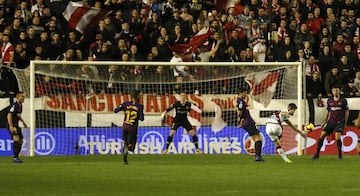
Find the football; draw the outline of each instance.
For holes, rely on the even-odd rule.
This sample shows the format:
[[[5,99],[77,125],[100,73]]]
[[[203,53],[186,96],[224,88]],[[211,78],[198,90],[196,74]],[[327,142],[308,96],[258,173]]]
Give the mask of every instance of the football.
[[[314,130],[314,124],[310,123],[305,126],[305,130],[306,132],[310,132]]]

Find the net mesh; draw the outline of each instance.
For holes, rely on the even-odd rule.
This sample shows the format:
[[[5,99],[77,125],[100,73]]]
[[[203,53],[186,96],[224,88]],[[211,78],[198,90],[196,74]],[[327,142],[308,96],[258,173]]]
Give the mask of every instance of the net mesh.
[[[259,126],[264,141],[263,150],[264,154],[275,154],[275,149],[265,132],[265,122],[272,112],[286,108],[288,103],[297,101],[297,67],[292,64],[270,64],[234,63],[230,64],[224,63],[205,64],[195,63],[183,64],[143,62],[130,63],[124,62],[71,62],[61,61],[45,63],[35,63],[35,97],[29,97],[29,101],[34,102],[35,114],[35,133],[44,132],[53,135],[58,149],[47,154],[67,154],[79,153],[84,154],[111,153],[122,152],[115,146],[121,146],[122,141],[121,137],[122,116],[113,112],[113,108],[130,99],[129,93],[135,89],[142,91],[141,100],[145,107],[145,121],[140,123],[139,135],[137,153],[160,153],[165,144],[172,118],[168,118],[164,123],[159,114],[178,99],[178,94],[182,91],[188,93],[187,98],[202,111],[191,111],[189,117],[191,122],[198,130],[200,148],[206,153],[252,153],[253,143],[247,139],[247,133],[237,126],[236,106],[237,90],[241,87],[251,88],[248,103],[251,115]],[[30,70],[14,70],[21,90],[30,96]],[[190,153],[192,148],[181,147],[182,142],[192,145],[187,134],[179,129],[178,139],[174,139],[174,153]],[[293,154],[297,146],[295,134],[284,134],[282,140],[288,146],[285,150],[290,150]],[[297,122],[297,114],[290,121]],[[35,148],[42,142],[35,142]],[[23,114],[28,119],[30,114]]]

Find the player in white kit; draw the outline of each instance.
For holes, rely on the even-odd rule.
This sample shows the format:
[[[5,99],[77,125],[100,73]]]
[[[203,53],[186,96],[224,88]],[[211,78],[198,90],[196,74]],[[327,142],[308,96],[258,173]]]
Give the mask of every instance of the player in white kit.
[[[290,103],[287,109],[284,109],[279,112],[274,112],[266,122],[266,132],[267,134],[275,144],[277,152],[283,159],[286,163],[292,163],[292,162],[285,154],[282,148],[281,149],[280,139],[282,135],[282,123],[284,122],[288,124],[293,130],[297,132],[303,137],[305,137],[305,134],[303,133],[294,126],[289,120],[290,116],[292,116],[295,112],[297,108],[297,107],[294,103]]]

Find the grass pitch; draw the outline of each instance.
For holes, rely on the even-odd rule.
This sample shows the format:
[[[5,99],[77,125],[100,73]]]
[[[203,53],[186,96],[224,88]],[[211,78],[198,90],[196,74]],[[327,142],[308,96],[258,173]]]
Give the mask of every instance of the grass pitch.
[[[311,156],[289,156],[295,163],[286,165],[279,156],[272,155],[264,156],[266,162],[254,162],[252,156],[246,155],[129,155],[129,165],[122,165],[122,155],[114,156],[101,155],[101,156],[27,157],[23,158],[24,163],[20,164],[11,163],[11,157],[0,157],[0,196],[15,195],[77,196],[88,195],[139,195],[143,196],[154,195],[158,196],[187,195],[272,195],[278,196],[283,195],[289,196],[300,195],[304,196],[317,195],[337,196],[344,195],[360,195],[360,156],[345,156],[343,161],[339,161],[335,155],[323,155],[318,161],[311,161]]]

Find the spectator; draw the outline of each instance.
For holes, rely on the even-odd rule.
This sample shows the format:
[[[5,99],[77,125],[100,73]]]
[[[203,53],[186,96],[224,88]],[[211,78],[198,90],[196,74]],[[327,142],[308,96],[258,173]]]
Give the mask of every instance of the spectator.
[[[79,48],[80,48],[80,42],[77,38],[76,32],[72,31],[68,32],[68,34],[67,39],[65,45],[66,43],[66,49],[71,49],[75,50]]]
[[[357,61],[359,62],[359,67],[360,65],[360,45],[359,36],[355,36],[354,35],[353,40],[352,44],[353,42],[352,48],[353,50],[352,51],[356,56]]]
[[[360,95],[360,93],[357,89],[354,84],[354,80],[352,79],[348,79],[348,80],[342,89],[342,92],[341,93],[347,98],[355,97],[359,97]]]
[[[32,14],[28,8],[28,2],[26,1],[21,1],[19,7],[19,9],[21,13],[20,18],[21,16],[22,21],[24,24],[26,26],[30,24],[30,21],[32,17]]]
[[[336,40],[333,45],[332,47],[334,54],[334,55],[336,58],[340,58],[340,56],[344,51],[345,44],[343,35],[339,34],[341,35],[337,35]]]
[[[240,21],[239,21],[242,28],[246,29],[244,30],[249,30],[250,28],[252,17],[250,14],[250,10],[248,6],[246,5],[245,4],[244,9],[242,14],[238,16]]]
[[[343,84],[345,84],[349,78],[354,78],[355,68],[355,66],[349,63],[347,55],[343,54],[342,54],[340,58],[339,65],[338,63],[339,71],[340,72],[341,72],[343,79]]]
[[[354,81],[354,85],[357,89],[359,93],[360,91],[360,69],[357,69],[355,75]]]
[[[301,23],[300,31],[295,33],[294,40],[295,45],[297,49],[302,48],[304,40],[305,41],[309,41],[309,42],[311,46],[315,44],[315,39],[313,35],[308,31],[307,26],[304,22],[302,25]]]
[[[181,32],[181,27],[180,25],[176,25],[175,24],[174,29],[170,35],[169,36],[169,42],[170,46],[174,45],[175,44],[183,44],[187,42],[187,40],[186,36],[182,33]]]
[[[314,56],[310,56],[306,63],[305,67],[305,71],[306,77],[312,78],[313,73],[316,71],[320,78],[321,75],[319,66],[316,64],[316,60],[317,61]]]
[[[48,48],[47,55],[47,56],[50,60],[54,60],[59,56],[65,52],[65,48],[63,42],[62,43],[60,35],[58,32],[54,32],[56,33],[51,34],[51,42]]]
[[[253,18],[251,21],[251,23],[250,27],[247,31],[247,40],[249,41],[249,45],[251,48],[255,46],[259,41],[260,37],[264,35],[259,26],[258,23],[257,19]]]
[[[21,43],[17,43],[15,47],[14,57],[14,61],[16,68],[23,69],[27,68],[29,66],[30,62],[30,58],[26,51],[25,49],[24,51],[23,45]]]
[[[303,43],[303,48],[302,46],[304,53],[304,57],[305,59],[309,59],[311,57],[309,56],[313,56],[316,54],[313,54],[313,49],[309,41],[308,40],[304,40]]]
[[[38,16],[34,16],[32,19],[32,25],[29,27],[32,27],[34,30],[36,35],[38,35],[43,31],[45,30],[44,26],[41,23],[40,17]]]
[[[322,27],[321,32],[318,34],[320,42],[321,42],[322,46],[329,45],[328,46],[332,43],[332,37],[333,37],[331,33],[327,27]],[[324,47],[320,47],[322,48]]]
[[[259,42],[254,46],[253,51],[253,56],[254,62],[265,62],[266,54],[267,50],[266,41],[265,37],[261,36]]]
[[[120,81],[124,81],[126,78],[126,73],[122,71],[121,70],[119,66],[114,65],[110,65],[108,70],[105,74],[105,77],[107,81],[103,87],[102,90],[106,93],[111,93],[109,94],[116,93],[121,93],[122,91],[120,83]]]
[[[332,96],[331,90],[332,86],[336,85],[341,86],[343,85],[343,77],[339,71],[338,67],[337,66],[333,66],[326,74],[324,80],[324,86],[325,92],[328,97]]]
[[[322,22],[324,21],[320,20],[318,19],[320,18],[315,19],[314,17],[314,13],[312,12],[308,12],[307,17],[307,22],[306,20],[307,27],[309,31],[312,35],[317,36],[321,28]]]
[[[98,61],[111,61],[115,56],[113,52],[114,52],[113,47],[110,42],[109,40],[108,42],[104,43],[101,45],[101,49],[100,51],[95,53],[96,59]]]
[[[238,62],[240,61],[240,57],[238,55],[235,51],[234,47],[232,45],[228,45],[227,51],[226,54],[224,61],[227,62],[227,61],[230,62]]]
[[[231,26],[228,32],[229,38],[229,40],[228,45],[234,47],[236,53],[239,54],[241,50],[246,49],[247,45],[247,40],[246,38],[244,29],[239,25],[239,21],[238,19],[234,19],[234,23]],[[226,26],[225,28],[227,28]]]
[[[278,42],[280,42],[284,41],[285,38],[289,36],[288,30],[287,27],[287,22],[284,18],[282,21],[281,19],[279,26],[277,30],[278,37],[277,38]]]
[[[138,51],[138,47],[137,44],[133,43],[133,45],[132,43],[130,47],[129,60],[132,61],[142,61],[146,58],[143,56],[144,55],[139,52],[141,51]]]
[[[165,45],[165,41],[164,36],[163,38],[162,36],[158,38],[156,47],[157,47],[158,52],[157,59],[159,59],[161,61],[169,61],[171,55],[171,51],[167,45]]]
[[[320,77],[320,73],[317,71],[313,71],[311,75],[311,77],[307,77],[306,80],[306,95],[308,104],[309,114],[309,123],[315,123],[315,114],[314,99],[320,99],[320,101],[324,94],[324,85],[321,80]]]
[[[323,79],[325,78],[325,74],[331,69],[333,63],[336,62],[336,59],[332,53],[331,49],[330,51],[330,46],[324,46],[321,53],[320,54],[318,64],[321,74],[321,78]]]
[[[284,41],[279,42],[277,46],[278,46],[276,52],[277,50],[277,56],[279,61],[284,61],[284,60],[286,56],[285,54],[289,51],[290,51],[292,58],[295,58],[295,48],[293,43],[292,42],[290,37],[286,36],[283,40]]]
[[[148,40],[148,44],[151,45],[152,45],[156,44],[157,38],[159,35],[159,31],[162,25],[162,23],[160,22],[158,14],[155,12],[154,11],[151,15],[151,19],[146,23],[144,36],[145,40]]]
[[[351,45],[352,44],[349,43],[345,44],[344,51],[343,55],[346,55],[348,60],[348,62],[349,64],[354,66],[355,68],[359,67],[359,61],[357,57],[352,51]]]
[[[44,5],[43,0],[36,0],[36,3],[35,4],[31,6],[31,13],[33,13],[33,15],[35,11],[38,11],[39,15],[42,16],[42,12],[45,6]]]
[[[346,20],[342,20],[340,23],[339,27],[336,32],[336,35],[342,35],[344,40],[345,40],[345,43],[347,43],[351,41],[352,33],[350,29],[349,27],[348,29],[348,22]]]
[[[49,35],[50,35],[55,32],[59,32],[62,36],[62,32],[61,34],[60,31],[57,27],[57,23],[56,20],[51,20],[46,24],[48,24],[45,30],[46,30]]]

